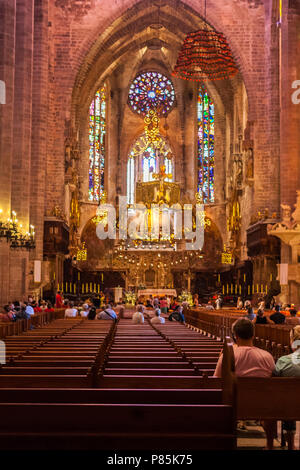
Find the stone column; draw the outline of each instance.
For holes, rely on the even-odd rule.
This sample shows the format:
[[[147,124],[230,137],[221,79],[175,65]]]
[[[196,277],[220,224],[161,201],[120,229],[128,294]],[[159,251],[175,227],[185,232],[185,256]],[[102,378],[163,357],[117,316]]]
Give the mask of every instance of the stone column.
[[[27,232],[30,221],[30,194],[35,182],[34,178],[31,178],[31,130],[32,108],[32,84],[33,62],[33,0],[16,0],[16,38],[14,100],[13,145],[12,175],[11,198],[11,206],[12,210],[16,211],[18,220]],[[10,297],[17,299],[24,296],[28,291],[29,271],[28,261],[29,255],[27,251],[11,251],[10,261],[11,265],[10,273],[11,277],[10,282]]]
[[[0,208],[2,212],[0,215],[0,219],[10,217],[11,205],[11,174],[12,158],[13,136],[14,88],[14,77],[15,71],[14,67],[15,59],[15,38],[16,16],[16,0],[1,0],[0,5],[0,80],[4,82],[5,86],[5,103],[0,105]],[[0,240],[0,305],[9,301],[9,246],[5,240]]]
[[[34,9],[34,40],[33,63],[33,80],[32,103],[32,129],[31,152],[31,174],[30,201],[30,221],[35,226],[36,242],[36,249],[31,255],[31,259],[38,259],[42,260],[43,252],[44,209],[45,201],[45,186],[46,182],[45,178],[47,154],[47,144],[48,86],[48,16],[49,0],[35,0]]]
[[[293,103],[292,94],[296,91],[292,86],[295,81],[300,79],[300,62],[299,58],[300,50],[300,41],[299,37],[300,23],[300,11],[296,9],[296,1],[293,8],[293,2],[283,2],[282,38],[281,85],[281,132],[280,167],[281,181],[280,189],[281,197],[281,203],[290,205],[292,206],[296,201],[296,190],[300,188],[300,136],[299,132],[300,124],[300,104]]]

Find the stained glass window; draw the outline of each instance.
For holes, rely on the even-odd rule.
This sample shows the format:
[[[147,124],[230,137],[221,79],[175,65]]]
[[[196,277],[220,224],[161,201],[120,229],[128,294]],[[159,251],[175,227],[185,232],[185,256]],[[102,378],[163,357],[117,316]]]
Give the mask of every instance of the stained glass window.
[[[138,75],[133,81],[130,87],[128,101],[133,111],[146,116],[150,109],[155,109],[160,116],[168,114],[174,103],[175,99],[175,93],[173,85],[170,79],[158,72],[150,72],[145,72]]]
[[[172,155],[170,147],[167,141],[162,136],[161,138],[159,147],[155,150],[147,141],[146,136],[142,135],[137,140],[131,150],[127,164],[127,200],[128,204],[134,204],[135,186],[136,181],[148,182],[154,180],[153,173],[158,173],[160,164],[164,164],[166,168],[166,173],[172,173],[172,179],[166,179],[166,181],[174,181],[174,169]]]
[[[197,191],[202,195],[203,203],[214,203],[214,105],[203,85],[201,85],[198,94],[197,112],[198,130],[198,148],[197,165],[198,174]]]
[[[107,96],[106,87],[105,85],[97,91],[89,109],[89,201],[99,201],[100,196],[104,189],[105,152],[106,117],[106,100]]]

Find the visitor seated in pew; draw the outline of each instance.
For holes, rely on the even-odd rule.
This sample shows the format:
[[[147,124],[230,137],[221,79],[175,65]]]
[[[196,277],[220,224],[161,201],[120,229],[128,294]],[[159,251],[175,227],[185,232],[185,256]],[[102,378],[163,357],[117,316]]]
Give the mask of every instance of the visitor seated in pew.
[[[45,311],[45,312],[49,313],[50,312],[54,312],[54,309],[51,303],[51,302],[48,301],[47,304]]]
[[[246,318],[251,321],[253,321],[254,320],[256,316],[254,312],[253,308],[250,304],[249,306],[247,306],[246,310],[247,314],[246,312],[245,317]]]
[[[64,317],[67,318],[72,318],[76,317],[78,312],[76,308],[74,308],[74,302],[70,301],[68,305],[68,307],[65,311],[65,313]]]
[[[254,333],[254,329],[253,322],[245,318],[240,318],[232,324],[232,337],[235,344],[233,348],[235,363],[235,373],[237,377],[271,377],[275,366],[274,359],[270,353],[253,345]],[[276,421],[272,420],[269,420],[262,423],[263,426],[267,432],[267,448],[271,450],[273,447],[273,441],[276,435]],[[223,356],[221,353],[214,373],[214,377],[222,378],[222,362]],[[239,422],[237,426],[243,429],[245,428],[243,422]]]
[[[98,313],[96,317],[99,320],[112,320],[116,321],[117,320],[117,316],[115,311],[112,308],[110,304],[107,304],[104,310]]]
[[[153,318],[151,319],[151,323],[154,324],[164,324],[165,322],[165,318],[161,317],[161,312],[159,308],[158,308],[156,309],[155,310],[155,314]]]
[[[283,377],[300,377],[300,325],[296,325],[290,332],[290,338],[291,346],[293,353],[281,357],[277,360],[275,368],[273,375]],[[283,421],[282,426],[283,432],[286,436],[287,441],[289,450],[294,450],[294,441],[296,430],[296,421]]]
[[[12,321],[16,321],[16,316],[15,312],[11,309],[10,305],[5,305],[4,308],[4,313],[0,313],[0,321],[5,321],[3,322]]]
[[[97,312],[96,309],[96,307],[91,307],[89,310],[87,318],[89,320],[95,320]]]
[[[173,321],[173,320],[178,322],[185,323],[185,318],[183,312],[183,307],[179,305],[178,305],[174,311],[169,315],[168,319],[169,321]]]
[[[137,301],[136,303],[136,307],[137,311],[139,311],[143,313],[144,313],[145,309],[145,307],[143,303],[141,302],[143,301]],[[138,309],[140,308],[141,310]]]
[[[232,335],[234,343],[235,372],[238,377],[246,376],[253,377],[271,377],[273,371],[275,367],[274,359],[270,353],[253,345],[254,331],[253,322],[245,318],[240,318],[234,322],[232,326]],[[221,354],[218,360],[216,368],[214,373],[214,377],[221,377],[222,373],[222,361],[223,355]]]
[[[274,322],[266,315],[265,314],[264,310],[263,310],[259,308],[257,311],[257,315],[256,316],[252,322],[255,324],[274,324]]]
[[[281,324],[285,323],[286,318],[284,314],[280,312],[280,307],[281,306],[277,305],[275,307],[275,314],[274,312],[271,316],[270,314],[270,320],[274,322],[276,324]]]
[[[83,317],[87,317],[90,309],[90,306],[86,303],[82,305],[82,309],[80,311],[80,316]]]
[[[132,322],[135,324],[140,324],[144,323],[143,306],[144,305],[138,305],[137,307],[137,311],[133,314],[132,318]]]
[[[285,321],[286,325],[293,326],[295,326],[300,325],[300,318],[295,315],[297,315],[297,311],[295,308],[291,308],[289,312],[290,316],[287,316],[285,319]]]
[[[35,314],[34,309],[31,304],[27,303],[29,302],[24,302],[25,304],[25,314],[29,316],[29,317]]]
[[[214,306],[213,306],[211,301],[209,301],[207,305],[204,307],[208,310],[214,310]]]

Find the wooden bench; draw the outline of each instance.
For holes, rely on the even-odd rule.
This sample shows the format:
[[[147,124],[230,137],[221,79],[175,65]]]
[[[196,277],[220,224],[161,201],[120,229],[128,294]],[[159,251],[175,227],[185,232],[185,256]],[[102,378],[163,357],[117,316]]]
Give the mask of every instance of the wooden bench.
[[[14,450],[23,449],[68,449],[121,450],[182,450],[186,451],[200,449],[235,449],[235,426],[232,407],[225,405],[182,405],[148,404],[81,404],[9,403],[1,403],[0,408],[0,449],[10,449]]]

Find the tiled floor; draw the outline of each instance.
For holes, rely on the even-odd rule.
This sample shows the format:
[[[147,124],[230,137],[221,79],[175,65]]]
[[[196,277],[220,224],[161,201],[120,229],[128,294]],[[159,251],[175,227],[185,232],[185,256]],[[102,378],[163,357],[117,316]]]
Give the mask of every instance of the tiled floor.
[[[237,445],[239,450],[261,450],[265,448],[266,444],[265,434],[263,428],[259,425],[253,423],[255,422],[246,422],[246,430],[238,430],[238,440]],[[288,448],[281,448],[281,424],[282,423],[278,422],[278,438],[274,440],[274,450],[285,450]],[[300,422],[297,422],[297,430],[295,439],[296,449],[300,449],[299,448]]]

